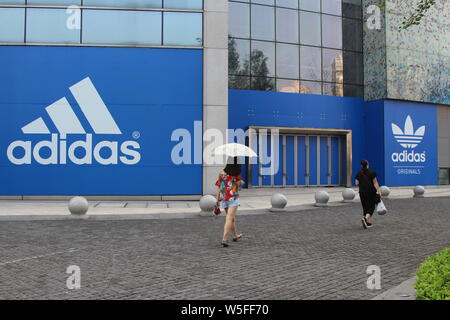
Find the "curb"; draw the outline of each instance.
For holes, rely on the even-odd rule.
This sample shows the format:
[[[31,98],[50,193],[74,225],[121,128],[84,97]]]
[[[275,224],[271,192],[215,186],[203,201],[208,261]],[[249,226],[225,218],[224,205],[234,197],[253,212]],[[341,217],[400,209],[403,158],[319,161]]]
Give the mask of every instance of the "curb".
[[[379,295],[378,295],[370,300],[416,300],[414,284],[417,280],[417,276],[415,276],[403,282],[399,285],[386,291]]]

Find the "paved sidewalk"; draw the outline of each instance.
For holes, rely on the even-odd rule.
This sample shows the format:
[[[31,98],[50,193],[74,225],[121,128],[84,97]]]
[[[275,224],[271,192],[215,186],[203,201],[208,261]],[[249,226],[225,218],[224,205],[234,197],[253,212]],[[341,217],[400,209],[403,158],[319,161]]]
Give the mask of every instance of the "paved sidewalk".
[[[86,219],[148,219],[171,218],[191,218],[199,215],[200,210],[198,201],[89,201],[90,207]],[[242,214],[258,214],[267,213],[271,206],[270,199],[273,194],[279,192],[284,194],[288,199],[287,211],[313,208],[315,191],[324,190],[330,194],[330,206],[342,204],[342,193],[343,187],[325,187],[323,188],[262,188],[244,189],[241,193],[241,206],[240,210]],[[72,218],[67,207],[69,201],[63,200],[42,201],[32,200],[0,200],[0,220],[55,220]],[[413,194],[413,187],[395,187],[391,189],[390,199],[412,198]],[[431,186],[426,188],[426,197],[433,197],[450,196],[450,186]],[[353,202],[359,202],[358,194]]]
[[[430,255],[450,246],[449,196],[419,199],[396,199],[389,202],[390,212],[384,216],[375,215],[373,228],[365,230],[360,226],[361,206],[357,202],[342,206],[278,213],[237,216],[238,231],[244,234],[243,239],[224,249],[219,245],[225,217],[162,220],[93,221],[89,220],[0,222],[0,299],[265,299],[371,299],[413,277],[420,264]],[[69,290],[66,285],[68,280],[67,267],[76,265],[81,269],[81,289]],[[370,290],[367,286],[368,266],[379,266],[381,274],[381,290]]]

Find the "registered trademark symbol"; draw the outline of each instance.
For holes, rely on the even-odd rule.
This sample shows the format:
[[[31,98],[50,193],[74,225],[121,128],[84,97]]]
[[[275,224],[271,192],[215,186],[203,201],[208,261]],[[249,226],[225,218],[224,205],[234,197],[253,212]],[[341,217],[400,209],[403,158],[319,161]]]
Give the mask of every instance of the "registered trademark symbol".
[[[140,132],[138,131],[134,131],[132,134],[133,139],[137,140],[138,139],[140,138]]]

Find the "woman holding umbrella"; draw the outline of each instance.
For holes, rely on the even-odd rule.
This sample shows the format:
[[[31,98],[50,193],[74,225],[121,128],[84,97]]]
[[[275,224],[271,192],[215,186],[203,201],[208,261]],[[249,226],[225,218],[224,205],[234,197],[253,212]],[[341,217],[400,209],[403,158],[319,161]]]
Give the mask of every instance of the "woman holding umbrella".
[[[217,147],[213,152],[214,155],[225,155],[233,158],[233,163],[227,165],[220,173],[215,185],[218,187],[216,197],[218,204],[222,195],[221,206],[227,214],[223,232],[222,243],[223,247],[228,247],[228,237],[231,233],[234,242],[242,238],[242,234],[237,234],[236,223],[236,219],[235,219],[240,202],[239,192],[245,182],[242,180],[241,175],[242,168],[238,161],[238,157],[257,157],[256,153],[251,149],[244,145],[235,143],[230,143]]]
[[[222,240],[222,244],[224,247],[228,247],[228,235],[232,235],[234,241],[241,239],[242,235],[237,233],[235,216],[236,218],[237,211],[240,204],[239,192],[241,189],[244,182],[241,177],[241,165],[237,163],[237,158],[234,158],[234,164],[227,164],[225,168],[220,173],[216,185],[218,189],[216,196],[217,202],[219,202],[222,195],[221,209],[222,207],[226,213],[226,218]]]

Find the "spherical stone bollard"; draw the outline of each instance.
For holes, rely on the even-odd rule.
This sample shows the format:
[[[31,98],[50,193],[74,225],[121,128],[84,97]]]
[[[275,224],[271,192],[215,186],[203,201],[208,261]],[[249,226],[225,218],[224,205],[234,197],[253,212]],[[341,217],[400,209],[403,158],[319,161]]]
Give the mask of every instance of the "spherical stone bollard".
[[[350,188],[347,188],[342,191],[343,201],[344,202],[353,202],[354,198],[355,198],[356,194],[354,190]]]
[[[413,191],[414,191],[414,197],[417,198],[423,198],[424,196],[425,190],[426,189],[422,186],[419,185],[415,187]]]
[[[275,212],[282,212],[286,211],[285,206],[286,208],[287,202],[287,197],[280,193],[276,193],[272,195],[271,200],[271,207],[270,211]]]
[[[328,206],[329,196],[329,194],[325,191],[319,191],[315,193],[315,199],[316,201],[315,206],[321,207],[325,207]]]
[[[381,191],[381,196],[384,198],[388,198],[390,193],[390,189],[386,186],[382,186],[380,187]]]
[[[213,212],[213,210],[216,204],[216,199],[214,196],[210,195],[206,195],[202,197],[199,202],[199,205],[201,209],[200,215],[203,216],[215,216],[215,214]]]
[[[83,197],[79,196],[70,199],[68,206],[68,208],[72,215],[81,216],[85,215],[87,213],[89,206],[87,199]]]

